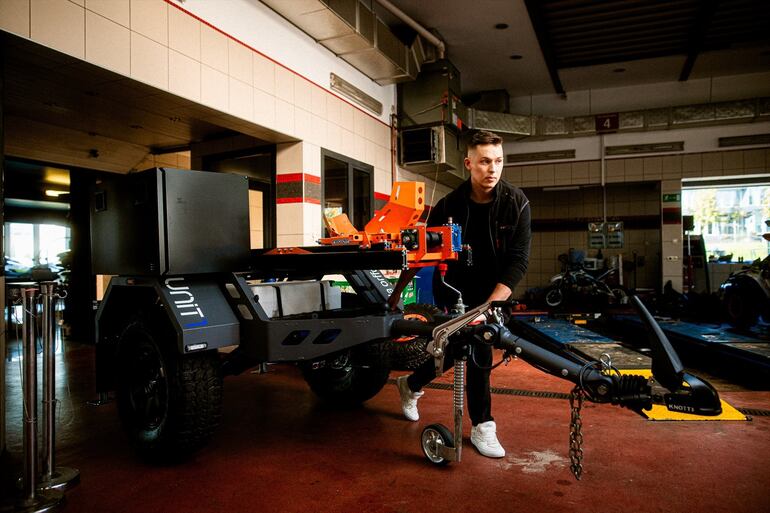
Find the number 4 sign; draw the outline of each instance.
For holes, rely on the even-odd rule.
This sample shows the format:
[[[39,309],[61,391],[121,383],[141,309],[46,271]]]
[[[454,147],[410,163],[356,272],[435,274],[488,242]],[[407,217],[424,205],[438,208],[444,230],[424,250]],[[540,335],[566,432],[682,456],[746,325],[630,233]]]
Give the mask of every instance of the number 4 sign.
[[[610,114],[595,115],[595,130],[598,132],[602,132],[613,131],[618,130],[619,126],[619,113],[612,113]]]

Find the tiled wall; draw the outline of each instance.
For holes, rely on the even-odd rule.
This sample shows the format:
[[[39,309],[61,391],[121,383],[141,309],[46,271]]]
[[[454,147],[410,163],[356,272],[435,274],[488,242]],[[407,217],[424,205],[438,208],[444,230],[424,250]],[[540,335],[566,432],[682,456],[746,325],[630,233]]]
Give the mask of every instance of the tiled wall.
[[[660,215],[662,206],[679,208],[679,203],[661,204],[661,195],[681,193],[681,179],[746,175],[766,173],[770,170],[770,148],[694,153],[690,154],[610,159],[606,159],[607,217]],[[526,190],[531,200],[533,220],[602,217],[601,182],[600,161],[576,162],[505,167],[504,176],[508,181]],[[657,229],[626,230],[626,246],[623,250],[623,257],[629,260],[634,251],[644,258],[645,266],[637,268],[637,287],[657,288],[670,279],[677,290],[681,290],[682,276],[682,224],[662,225]],[[517,288],[515,293],[518,298],[527,288],[542,286],[561,268],[556,258],[571,247],[582,250],[586,243],[587,232],[533,232],[530,269],[524,281]],[[543,188],[580,186],[575,190],[556,192],[543,192]],[[626,281],[633,286],[633,275],[627,273]],[[609,250],[603,250],[605,258],[615,253]]]
[[[708,152],[677,155],[606,159],[606,183],[614,183],[650,181],[670,179],[692,178],[765,173],[770,167],[770,147],[757,149]],[[515,166],[505,167],[504,175],[510,182],[522,187],[542,187],[596,184],[601,183],[601,170],[599,160],[588,161]]]
[[[383,195],[391,192],[391,139],[388,125],[275,61],[223,33],[167,0],[1,0],[0,5],[0,29],[26,37],[57,50],[239,118],[246,124],[255,124],[282,135],[284,140],[295,139],[301,141],[301,167],[295,167],[296,159],[287,167],[277,166],[277,173],[304,173],[320,177],[320,149],[325,148],[374,166],[374,190]],[[313,224],[320,219],[320,207],[310,203],[301,213],[278,211],[278,243],[287,242],[303,232],[299,227],[283,227],[284,220],[291,218],[293,223]],[[315,237],[316,233],[303,236],[303,240]],[[315,216],[313,223],[304,222]]]
[[[527,289],[547,286],[551,277],[561,271],[561,264],[558,260],[558,255],[568,253],[570,248],[583,251],[587,257],[597,257],[597,250],[588,249],[588,228],[576,230],[558,230],[558,226],[549,226],[547,230],[536,228],[545,222],[559,220],[577,221],[582,224],[590,219],[601,220],[603,213],[603,197],[601,187],[595,186],[566,191],[544,191],[540,188],[523,188],[530,202],[534,227],[533,232],[529,268],[525,277],[514,292],[515,297],[521,297]],[[636,273],[629,271],[624,274],[625,285],[643,288],[656,288],[660,270],[660,230],[656,228],[626,228],[624,235],[624,247],[620,249],[602,249],[602,255],[606,260],[620,254],[625,261],[632,262],[636,253],[637,261],[643,261],[643,265],[637,267]],[[659,189],[655,183],[631,187],[615,185],[607,187],[607,215],[610,219],[625,216],[658,216],[660,208]]]
[[[258,249],[263,247],[264,234],[263,217],[264,207],[262,191],[249,190],[249,208],[250,230],[250,247],[253,249]]]

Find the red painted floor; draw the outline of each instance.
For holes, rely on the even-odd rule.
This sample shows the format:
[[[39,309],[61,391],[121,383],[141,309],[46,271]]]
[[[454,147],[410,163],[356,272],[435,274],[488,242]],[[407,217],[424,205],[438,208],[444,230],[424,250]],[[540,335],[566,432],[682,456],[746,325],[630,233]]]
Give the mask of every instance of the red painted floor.
[[[421,422],[411,423],[401,417],[396,388],[391,383],[361,409],[350,411],[331,410],[314,398],[294,366],[270,366],[268,374],[246,374],[226,379],[223,423],[212,442],[187,462],[170,466],[152,466],[141,462],[131,452],[119,426],[114,402],[96,408],[85,403],[94,397],[92,346],[69,344],[65,359],[60,357],[58,394],[61,404],[58,422],[57,464],[80,468],[83,482],[66,493],[65,511],[72,512],[439,512],[474,512],[554,511],[567,512],[770,512],[770,417],[756,417],[750,422],[650,422],[627,410],[604,405],[587,405],[583,414],[585,445],[585,475],[578,483],[568,470],[568,401],[495,394],[493,400],[500,439],[509,454],[497,461],[479,456],[467,440],[467,421],[463,461],[442,468],[433,466],[422,456],[419,440],[422,427],[437,421],[451,426],[451,391],[430,389],[420,402]],[[517,360],[493,373],[493,386],[544,391],[569,392],[571,385],[540,372]],[[18,361],[8,363],[8,447],[15,460],[20,457],[21,414]],[[737,407],[770,409],[770,392],[727,387],[721,396]]]

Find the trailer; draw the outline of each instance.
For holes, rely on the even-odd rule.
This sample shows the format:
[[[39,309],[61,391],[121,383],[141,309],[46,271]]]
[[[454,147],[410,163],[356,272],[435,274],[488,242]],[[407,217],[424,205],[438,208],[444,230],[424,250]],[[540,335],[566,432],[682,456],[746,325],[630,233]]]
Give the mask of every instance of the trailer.
[[[220,422],[223,378],[264,363],[284,362],[298,365],[313,392],[326,400],[345,405],[360,404],[380,392],[392,369],[403,369],[434,359],[437,375],[445,371],[445,358],[455,357],[455,382],[463,377],[459,367],[475,343],[495,345],[549,373],[574,382],[581,397],[640,410],[661,401],[674,410],[715,416],[720,410],[718,393],[707,383],[686,375],[667,341],[658,343],[652,370],[666,390],[642,376],[621,376],[602,362],[560,353],[513,335],[504,325],[512,303],[483,305],[467,313],[456,290],[456,305],[445,312],[426,307],[415,314],[402,306],[399,294],[420,268],[435,266],[438,285],[454,291],[441,280],[448,262],[471,262],[471,250],[463,245],[459,226],[451,223],[431,228],[417,222],[424,207],[424,186],[419,183],[395,183],[390,200],[360,232],[343,217],[329,222],[329,234],[318,246],[250,250],[248,236],[248,185],[246,177],[219,173],[157,168],[95,183],[91,195],[92,261],[94,274],[114,275],[96,314],[96,363],[98,392],[115,391],[122,424],[138,452],[151,459],[179,458],[204,445]],[[454,446],[445,428],[436,428],[423,437],[424,450],[431,462],[459,460],[460,445]],[[343,275],[353,292],[337,289],[328,275]],[[455,400],[462,418],[462,383],[455,383]],[[401,272],[394,285],[381,272],[390,268]],[[658,340],[662,334],[648,314],[645,323]],[[472,325],[479,315],[486,315],[486,325]],[[460,441],[461,421],[454,434]]]

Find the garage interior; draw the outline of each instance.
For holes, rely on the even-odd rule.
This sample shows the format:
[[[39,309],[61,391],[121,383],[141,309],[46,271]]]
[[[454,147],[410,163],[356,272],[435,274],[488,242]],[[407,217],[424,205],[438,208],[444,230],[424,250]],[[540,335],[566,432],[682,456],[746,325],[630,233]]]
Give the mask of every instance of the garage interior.
[[[408,0],[228,0],[217,6],[203,0],[1,0],[0,5],[0,128],[3,205],[3,380],[0,429],[1,511],[433,511],[604,510],[608,498],[627,511],[764,511],[770,474],[770,259],[770,132],[770,7],[760,0],[605,0],[481,2],[471,8],[460,0],[437,3]],[[420,401],[420,422],[404,420],[395,379],[411,369],[390,362],[378,393],[355,408],[334,403],[309,377],[315,370],[355,361],[356,346],[324,354],[322,344],[336,344],[342,314],[290,312],[290,293],[273,282],[327,279],[340,304],[321,286],[321,310],[355,311],[375,339],[383,309],[351,298],[378,286],[353,284],[370,262],[394,262],[386,244],[352,255],[316,242],[333,234],[323,221],[344,212],[359,230],[398,196],[395,182],[422,182],[420,224],[438,200],[469,178],[463,163],[465,137],[474,130],[491,130],[505,138],[503,179],[524,191],[531,204],[532,233],[527,274],[512,292],[522,308],[512,313],[506,329],[544,349],[625,373],[662,372],[661,354],[631,296],[649,309],[687,372],[712,385],[723,403],[720,416],[675,419],[586,400],[582,410],[581,476],[576,480],[574,384],[521,355],[492,370],[494,414],[505,458],[485,459],[471,446],[466,413],[463,459],[442,467],[425,460],[424,429],[439,423],[453,427],[453,369],[433,381]],[[195,290],[172,284],[184,274],[192,284],[236,273],[217,282],[227,317],[241,321],[218,341],[195,334],[213,363],[222,411],[210,414],[216,429],[190,454],[161,461],[136,448],[119,398],[122,375],[120,341],[143,310]],[[52,280],[58,295],[54,314],[56,464],[76,469],[80,477],[64,486],[28,491],[24,342],[30,323],[37,326],[38,385],[44,393],[43,306],[25,312],[19,292]],[[215,195],[216,187],[199,187],[191,197],[207,208],[186,224],[163,218],[184,200],[169,193],[161,215],[137,200],[136,185],[158,175],[166,191],[193,171],[232,178],[242,196]],[[331,326],[308,354],[302,339],[273,344],[260,332],[226,295],[243,280],[270,321]],[[431,278],[422,271],[406,284],[396,314],[409,303],[432,303]],[[106,225],[95,222],[99,210],[112,208],[117,197],[136,218]],[[119,266],[154,248],[161,252],[161,272]],[[38,470],[45,467],[43,425],[46,400],[37,396]],[[167,291],[146,302],[144,293],[120,295],[143,280]],[[313,264],[291,267],[303,257],[268,249],[300,247],[314,254]],[[231,242],[250,263],[222,268]],[[263,296],[275,287],[276,313],[269,313]],[[178,330],[180,341],[202,325]],[[191,240],[171,243],[172,230]],[[378,275],[396,284],[398,271]],[[116,193],[99,204],[101,189]]]

